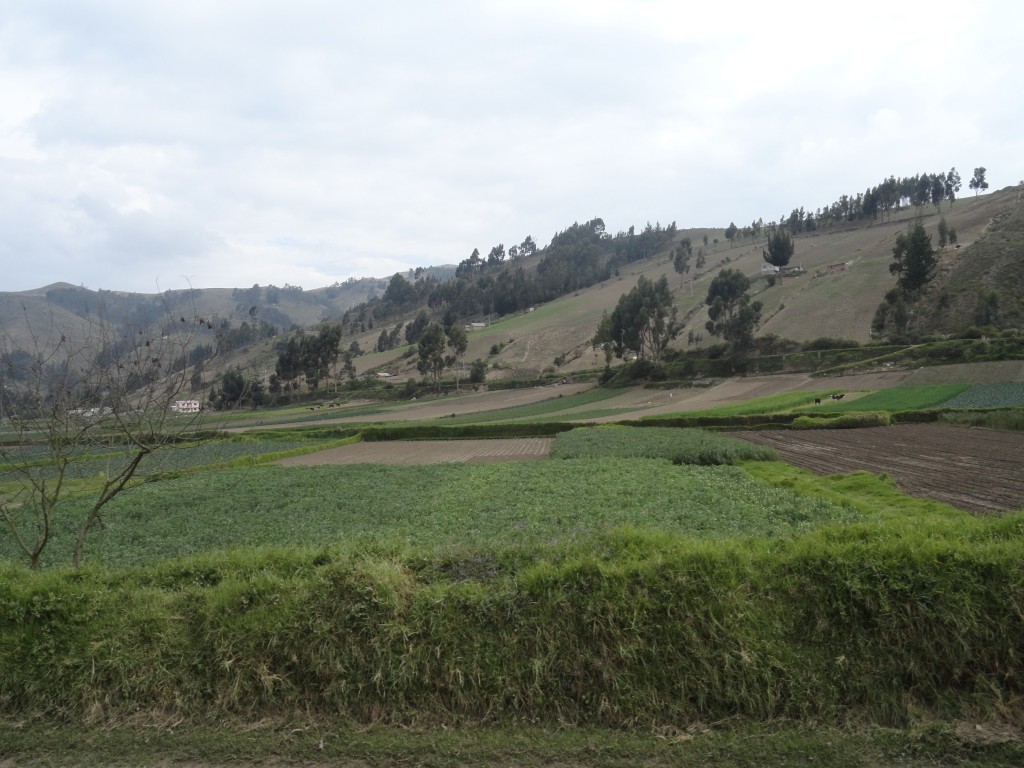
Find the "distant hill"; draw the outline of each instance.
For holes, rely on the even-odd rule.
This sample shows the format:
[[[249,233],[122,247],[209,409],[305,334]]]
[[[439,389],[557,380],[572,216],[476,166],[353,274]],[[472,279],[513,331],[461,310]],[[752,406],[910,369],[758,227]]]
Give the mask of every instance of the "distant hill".
[[[565,292],[558,298],[517,305],[515,311],[499,316],[495,306],[480,305],[477,318],[486,326],[472,331],[465,359],[486,361],[490,377],[553,371],[565,373],[603,366],[603,358],[589,345],[600,319],[642,275],[654,280],[665,273],[686,326],[675,346],[685,350],[717,342],[703,331],[707,315],[703,302],[712,279],[723,267],[737,268],[755,280],[753,291],[764,306],[759,334],[804,341],[825,337],[869,342],[874,311],[896,281],[888,271],[896,236],[918,218],[936,242],[940,218],[957,231],[960,247],[942,250],[939,274],[915,313],[920,332],[955,333],[973,325],[1019,326],[1024,312],[1024,204],[1019,186],[976,197],[969,196],[940,206],[903,207],[876,220],[851,222],[796,235],[792,264],[803,268],[802,274],[768,283],[762,273],[766,231],[755,237],[747,227],[728,240],[724,229],[661,230],[655,247],[623,255],[628,241],[599,232],[599,242],[565,239],[586,234],[587,225],[575,225],[552,239],[555,245],[563,244],[574,260],[551,266],[552,247],[503,264],[477,266],[466,290],[491,284],[518,286],[535,274]],[[358,372],[386,371],[398,377],[417,376],[415,361],[404,346],[376,353],[380,331],[405,324],[422,308],[438,320],[454,302],[472,299],[465,291],[446,288],[427,303],[392,308],[384,299],[391,277],[362,279],[313,290],[271,286],[196,290],[192,294],[198,313],[236,326],[255,320],[283,332],[339,320],[349,311],[342,347],[357,343],[365,353],[354,360]],[[94,291],[59,283],[32,291],[0,294],[0,325],[7,336],[18,339],[27,318],[35,329],[82,322],[102,304],[124,316],[146,317],[167,303],[185,299],[181,291],[154,295]],[[228,366],[247,369],[265,377],[272,373],[281,339],[260,336],[256,342],[225,354],[205,373],[207,381]],[[681,276],[674,271],[672,254],[684,237],[705,254],[704,267]],[[455,276],[456,266],[435,268],[421,275],[445,283]],[[579,275],[565,264],[581,264]]]
[[[347,310],[380,295],[387,288],[388,278],[361,278],[311,290],[296,287],[256,286],[249,288],[219,288],[166,291],[158,294],[148,294],[90,289],[61,282],[24,292],[0,292],[0,327],[5,338],[21,346],[29,342],[30,328],[37,336],[84,327],[87,322],[102,317],[113,323],[124,323],[137,327],[145,327],[166,313],[179,311],[186,305],[218,325],[225,321],[234,327],[246,322],[263,321],[282,331],[308,327],[329,319],[338,318]],[[422,272],[442,281],[451,278],[455,270],[454,266],[428,267]]]

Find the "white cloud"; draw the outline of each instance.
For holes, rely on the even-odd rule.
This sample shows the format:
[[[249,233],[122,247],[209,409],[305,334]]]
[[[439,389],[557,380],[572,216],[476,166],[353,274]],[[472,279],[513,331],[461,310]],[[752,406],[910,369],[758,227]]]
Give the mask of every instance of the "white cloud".
[[[540,243],[575,221],[602,215],[611,231],[654,220],[703,227],[777,216],[800,205],[813,209],[889,176],[986,164],[993,188],[1024,178],[1017,51],[1024,13],[1017,4],[936,2],[841,8],[807,2],[779,5],[721,2],[694,7],[658,0],[510,0],[361,4],[298,0],[294,3],[94,0],[43,0],[14,9],[0,20],[0,87],[6,98],[0,121],[0,257],[22,268],[5,271],[4,290],[20,290],[58,281],[140,291],[186,274],[196,287],[291,283],[311,287],[361,275],[385,276],[408,266],[457,262],[475,248],[519,241],[529,233]]]

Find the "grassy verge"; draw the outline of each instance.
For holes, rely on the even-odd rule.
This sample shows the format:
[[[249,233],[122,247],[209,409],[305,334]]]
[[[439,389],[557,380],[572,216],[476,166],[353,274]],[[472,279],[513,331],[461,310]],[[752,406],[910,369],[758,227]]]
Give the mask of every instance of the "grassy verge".
[[[939,420],[943,423],[960,426],[969,426],[1008,430],[1024,430],[1024,409],[1017,408],[1012,409],[989,411],[959,411],[947,412],[940,415]]]

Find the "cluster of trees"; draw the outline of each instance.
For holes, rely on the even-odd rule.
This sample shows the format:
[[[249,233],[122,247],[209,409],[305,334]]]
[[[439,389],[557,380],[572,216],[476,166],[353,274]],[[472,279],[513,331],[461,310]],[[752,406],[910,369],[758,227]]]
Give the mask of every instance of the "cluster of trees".
[[[678,320],[677,313],[666,277],[662,275],[657,281],[651,281],[642,275],[634,288],[622,296],[611,314],[605,311],[592,343],[605,349],[606,363],[610,364],[611,354],[621,358],[628,352],[636,354],[638,360],[656,363],[661,361],[669,343],[677,337],[683,326]]]
[[[621,297],[612,313],[604,313],[592,341],[593,345],[604,349],[608,369],[613,355],[622,358],[632,352],[641,363],[657,364],[665,359],[669,343],[677,337],[685,325],[679,319],[666,278],[663,274],[656,282],[641,276],[635,287]],[[720,337],[729,344],[730,353],[740,359],[754,346],[754,333],[760,322],[762,306],[760,302],[750,300],[749,290],[751,285],[749,280],[740,270],[724,269],[711,281],[705,301],[709,317],[705,327],[709,334]]]
[[[906,331],[910,323],[914,303],[934,276],[938,265],[938,257],[930,237],[921,221],[915,221],[908,229],[897,236],[893,250],[893,260],[890,265],[890,273],[897,277],[897,285],[885,295],[873,318],[871,331],[875,334],[899,334]]]
[[[383,295],[345,313],[341,324],[351,332],[364,332],[383,322],[388,328],[387,336],[382,331],[377,348],[391,348],[401,340],[394,328],[395,319],[421,308],[428,309],[435,316],[445,316],[444,325],[490,315],[506,315],[587,287],[611,277],[622,265],[651,256],[669,246],[677,233],[675,225],[649,224],[638,233],[633,227],[614,236],[608,235],[601,217],[581,223],[577,222],[565,230],[555,234],[533,272],[526,270],[520,262],[540,251],[532,237],[527,236],[521,244],[507,249],[501,244],[495,245],[485,259],[477,249],[457,267],[455,279],[445,281],[418,275],[413,281],[400,273],[392,277]],[[421,327],[412,331],[406,325],[406,343],[415,344]]]
[[[219,382],[212,385],[207,400],[207,405],[216,410],[227,410],[243,407],[260,407],[266,402],[266,391],[262,381],[257,377],[251,375],[247,377],[243,371],[237,367],[227,371],[221,375]]]
[[[710,284],[705,303],[708,307],[709,320],[704,325],[709,334],[723,338],[729,345],[732,353],[737,356],[742,356],[753,344],[753,335],[760,321],[762,306],[760,302],[750,300],[749,292],[750,281],[741,271],[733,269],[723,269],[715,277]]]
[[[446,368],[456,365],[462,358],[468,345],[468,335],[461,325],[453,325],[447,328],[439,323],[430,323],[423,331],[417,342],[418,352],[417,368],[420,373],[429,378],[435,389],[439,390],[442,373]],[[458,389],[458,369],[456,375],[456,389]]]
[[[944,172],[919,174],[902,178],[892,176],[860,193],[844,195],[829,205],[810,211],[801,206],[780,217],[777,223],[768,223],[767,228],[784,228],[792,235],[809,232],[847,222],[884,218],[906,207],[922,207],[932,204],[937,210],[945,200],[952,206],[962,187],[962,178],[955,166]],[[734,222],[725,229],[725,236],[731,243],[737,238],[759,237],[765,225],[761,219],[739,229]],[[987,190],[986,167],[976,167],[967,185],[976,192]]]
[[[316,334],[299,333],[289,338],[280,351],[271,382],[271,391],[296,391],[302,379],[310,391],[316,391],[322,382],[337,377],[336,365],[343,357],[341,349],[342,327],[337,324],[325,326]],[[354,341],[343,361],[342,373],[351,377],[355,374],[352,357],[359,353],[358,344]]]
[[[520,245],[511,245],[506,254],[505,245],[500,243],[492,248],[488,254],[486,260],[482,258],[478,249],[474,249],[470,257],[460,262],[456,270],[456,278],[471,277],[480,272],[486,267],[498,267],[505,263],[506,259],[514,261],[534,255],[539,250],[531,235],[527,235]]]

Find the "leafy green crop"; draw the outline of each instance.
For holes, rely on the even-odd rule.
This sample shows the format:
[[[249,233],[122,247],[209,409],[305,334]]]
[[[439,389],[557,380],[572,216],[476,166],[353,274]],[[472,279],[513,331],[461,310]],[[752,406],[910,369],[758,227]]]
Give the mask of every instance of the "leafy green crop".
[[[663,460],[607,458],[598,459],[470,465],[393,466],[375,465],[282,468],[267,466],[203,473],[141,486],[110,503],[103,530],[94,535],[87,558],[120,567],[227,548],[301,545],[358,548],[362,546],[413,546],[437,549],[546,544],[567,539],[581,539],[622,526],[673,532],[689,537],[716,539],[789,536],[825,525],[860,518],[855,511],[764,484],[735,467],[676,467]],[[48,553],[49,563],[66,563],[80,501],[68,500],[68,513],[58,521]],[[0,538],[0,560],[17,558],[8,540]]]
[[[977,384],[942,403],[942,407],[951,408],[1000,408],[1024,406],[1024,382],[1014,382],[1010,383]]]
[[[745,441],[698,429],[659,427],[646,427],[606,426],[575,429],[558,435],[550,454],[552,458],[586,458],[609,457],[636,458],[663,458],[678,464],[716,465],[733,463],[743,460],[774,460],[775,450]]]

